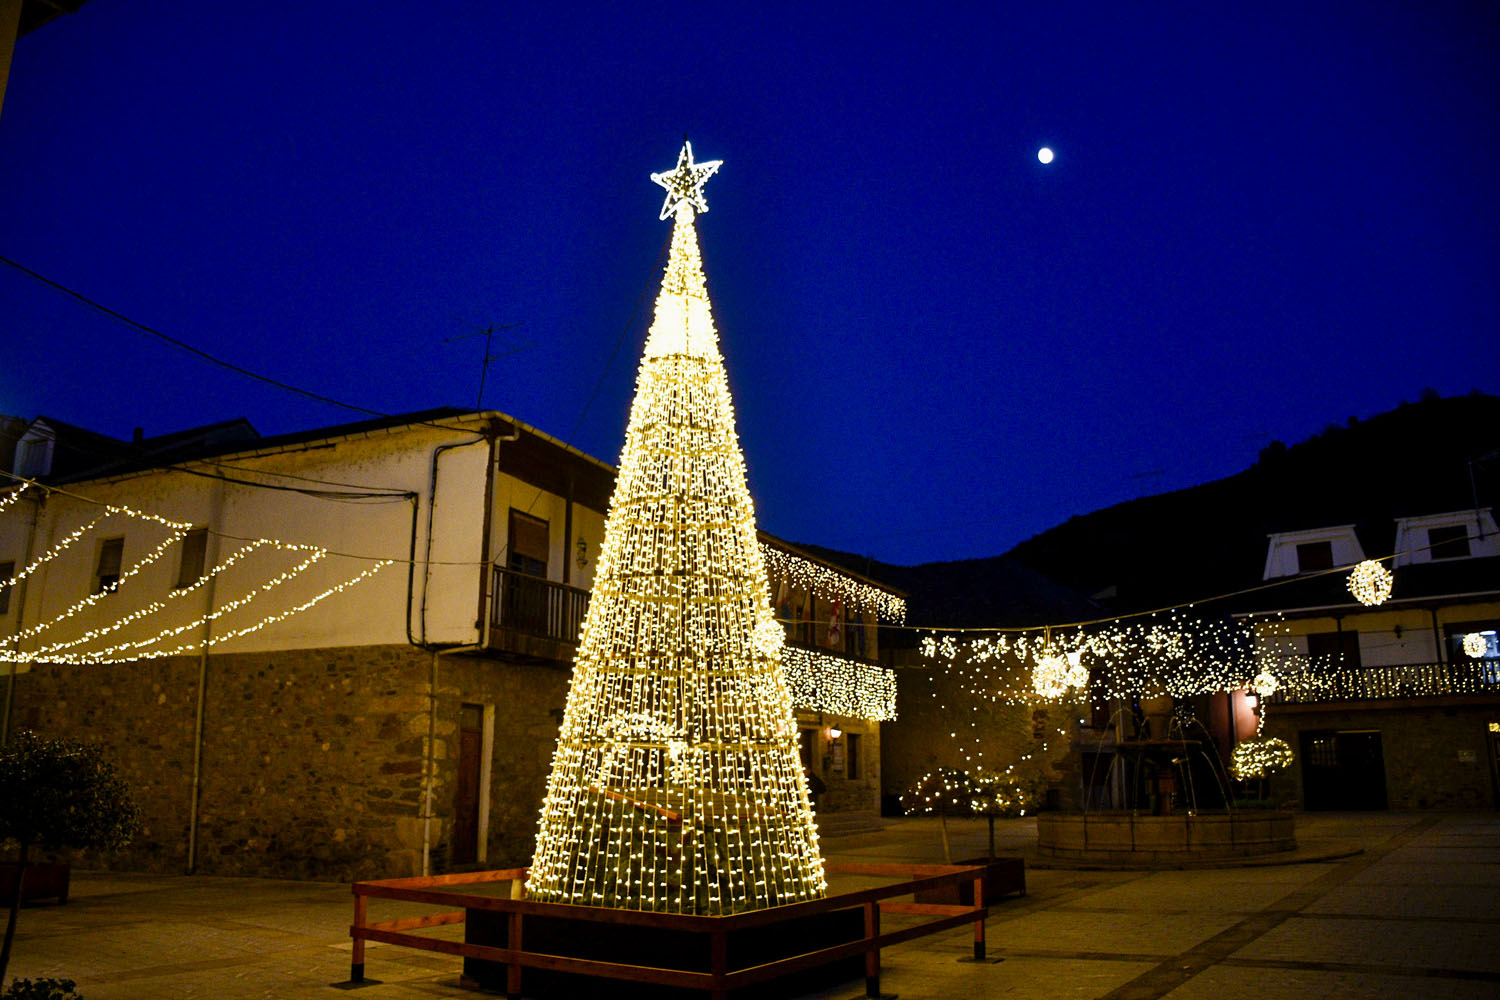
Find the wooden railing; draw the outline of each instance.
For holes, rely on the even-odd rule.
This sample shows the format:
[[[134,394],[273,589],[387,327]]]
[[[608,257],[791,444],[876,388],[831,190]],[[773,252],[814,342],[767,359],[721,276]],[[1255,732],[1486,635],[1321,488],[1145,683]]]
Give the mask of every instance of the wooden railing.
[[[1282,677],[1279,688],[1269,699],[1272,704],[1299,704],[1323,702],[1355,701],[1455,695],[1500,694],[1500,664],[1494,660],[1470,660],[1454,662],[1402,664],[1320,670],[1315,669]]]
[[[985,960],[984,867],[853,863],[826,865],[827,873],[898,878],[900,882],[792,904],[718,917],[666,913],[544,902],[460,891],[466,885],[525,880],[529,869],[521,868],[462,874],[359,882],[353,885],[354,909],[350,981],[344,987],[365,982],[365,944],[371,941],[505,964],[507,997],[521,997],[523,969],[534,968],[606,979],[707,991],[712,1000],[725,1000],[730,990],[863,954],[867,997],[880,997],[880,949],[967,924],[973,924],[974,961]],[[625,925],[707,935],[709,946],[709,971],[702,971],[605,961],[530,951],[525,947],[524,922],[527,916],[587,921],[602,925]],[[727,937],[732,932],[854,907],[862,907],[864,932],[858,939],[746,968],[729,968]],[[424,936],[413,931],[464,923],[471,909],[506,913],[506,947]],[[460,908],[433,914],[370,922],[368,901],[378,898]],[[952,887],[956,894],[964,882],[972,882],[974,905],[889,901],[893,898]],[[921,923],[881,932],[881,913],[934,918]]]
[[[579,639],[581,626],[588,604],[588,591],[495,566],[491,594],[491,626],[576,644]]]

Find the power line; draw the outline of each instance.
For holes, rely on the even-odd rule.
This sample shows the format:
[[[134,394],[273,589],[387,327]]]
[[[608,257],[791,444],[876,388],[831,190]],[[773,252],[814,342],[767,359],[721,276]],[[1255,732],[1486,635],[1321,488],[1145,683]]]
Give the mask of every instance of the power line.
[[[376,417],[391,417],[393,414],[350,403],[267,376],[222,359],[153,327],[138,321],[41,274],[1,254],[0,261],[43,285],[135,331],[159,340],[192,356],[246,378],[326,404]],[[424,425],[462,432],[466,429],[428,421],[419,421]]]

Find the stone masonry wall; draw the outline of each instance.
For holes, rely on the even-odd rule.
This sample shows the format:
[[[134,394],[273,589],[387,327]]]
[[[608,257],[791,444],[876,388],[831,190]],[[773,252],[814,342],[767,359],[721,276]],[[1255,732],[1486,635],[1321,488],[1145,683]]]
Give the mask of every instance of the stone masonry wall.
[[[206,873],[346,880],[419,874],[426,828],[433,872],[448,867],[460,707],[465,701],[496,706],[488,861],[491,866],[527,863],[567,685],[567,671],[453,656],[436,657],[436,699],[429,698],[433,654],[409,646],[374,646],[208,657],[196,871]],[[17,678],[13,726],[102,742],[134,790],[145,814],[145,828],[131,849],[110,858],[82,859],[84,863],[158,872],[186,872],[199,659],[184,657],[136,663],[80,667],[41,666]],[[432,728],[432,817],[427,823],[423,792],[430,724]]]
[[[921,777],[939,767],[965,768],[967,760],[1000,771],[1013,764],[1043,781],[1056,781],[1060,774],[1057,768],[1069,751],[1070,741],[1056,731],[1067,721],[1069,710],[1054,705],[1039,715],[1031,706],[993,703],[974,697],[945,672],[913,668],[897,669],[899,718],[883,725],[882,794],[888,808]]]
[[[1396,709],[1331,710],[1310,712],[1272,708],[1267,712],[1264,734],[1283,738],[1300,758],[1287,770],[1271,779],[1271,795],[1275,800],[1303,804],[1300,732],[1323,730],[1379,730],[1390,810],[1439,809],[1489,809],[1497,806],[1489,761],[1488,724],[1500,721],[1500,705],[1473,705],[1457,707],[1404,707]]]

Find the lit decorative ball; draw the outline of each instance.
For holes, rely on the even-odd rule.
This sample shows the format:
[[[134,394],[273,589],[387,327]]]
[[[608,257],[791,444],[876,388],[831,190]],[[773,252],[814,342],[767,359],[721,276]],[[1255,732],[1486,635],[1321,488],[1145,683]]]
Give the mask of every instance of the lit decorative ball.
[[[1280,738],[1268,737],[1244,741],[1236,746],[1232,755],[1230,770],[1234,777],[1241,780],[1263,778],[1283,769],[1293,762],[1294,756],[1290,746]]]
[[[1389,570],[1375,560],[1365,560],[1357,565],[1348,577],[1348,588],[1351,594],[1364,605],[1375,606],[1383,603],[1391,595],[1393,578]]]
[[[1066,660],[1061,656],[1054,654],[1046,654],[1039,657],[1033,673],[1033,688],[1038,695],[1045,698],[1058,697],[1065,693],[1068,686]]]
[[[1483,658],[1487,651],[1487,643],[1484,635],[1477,633],[1467,633],[1463,639],[1463,650],[1467,656],[1476,659]]]
[[[1082,651],[1072,651],[1066,655],[1067,669],[1064,676],[1064,680],[1067,686],[1077,688],[1086,687],[1089,681],[1089,670],[1082,663]]]
[[[1044,164],[1050,164],[1054,159],[1055,153],[1048,147],[1041,147],[1037,153],[1037,157],[1040,163]]]
[[[755,627],[754,636],[755,645],[760,652],[768,656],[774,656],[783,648],[785,637],[784,629],[775,619],[764,619]]]
[[[1262,700],[1271,697],[1279,687],[1279,680],[1268,670],[1262,669],[1252,680],[1250,686]]]

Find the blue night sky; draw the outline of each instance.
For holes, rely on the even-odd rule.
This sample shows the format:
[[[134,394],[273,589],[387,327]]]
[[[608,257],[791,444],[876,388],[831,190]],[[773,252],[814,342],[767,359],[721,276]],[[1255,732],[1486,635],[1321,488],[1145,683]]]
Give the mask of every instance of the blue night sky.
[[[483,338],[448,340],[493,325],[525,323],[497,335],[484,401],[610,462],[617,457],[668,230],[648,172],[670,168],[685,132],[700,159],[723,158],[698,227],[762,527],[778,535],[906,563],[996,554],[1073,514],[1240,471],[1270,439],[1292,441],[1421,393],[1499,392],[1500,27],[1490,2],[884,5],[594,4],[197,3],[96,0],[18,41],[0,126],[0,253],[135,319],[243,367],[383,413],[475,403]],[[117,436],[160,433],[243,415],[268,434],[362,418],[218,370],[87,309],[9,268],[0,268],[0,413],[53,416]]]

